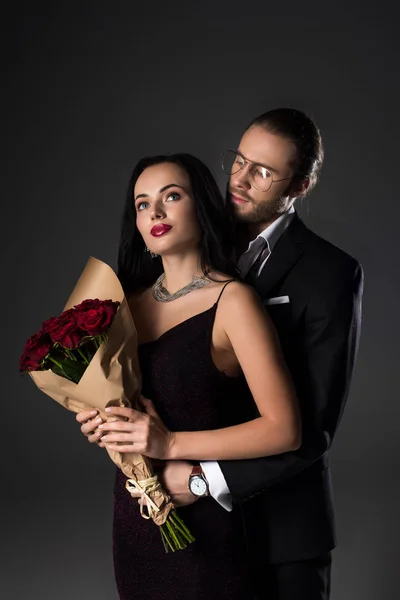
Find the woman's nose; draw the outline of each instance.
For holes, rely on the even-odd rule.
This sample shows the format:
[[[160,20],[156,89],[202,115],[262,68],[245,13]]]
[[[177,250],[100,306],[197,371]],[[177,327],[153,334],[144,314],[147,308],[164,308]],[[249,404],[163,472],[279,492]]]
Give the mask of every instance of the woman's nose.
[[[150,215],[152,220],[165,218],[164,217],[166,216],[165,212],[163,208],[160,204],[156,204],[152,207]]]

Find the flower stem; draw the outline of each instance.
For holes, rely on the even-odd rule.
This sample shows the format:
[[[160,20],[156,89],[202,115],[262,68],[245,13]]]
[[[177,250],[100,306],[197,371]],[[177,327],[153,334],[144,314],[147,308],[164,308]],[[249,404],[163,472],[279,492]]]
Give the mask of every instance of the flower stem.
[[[196,540],[187,527],[174,510],[170,515],[170,517],[171,521],[178,531],[186,538],[189,543],[190,543]]]
[[[169,552],[168,546],[173,553],[175,551],[175,549],[171,542],[167,533],[164,528],[164,527],[165,524],[160,527],[162,538],[164,543],[164,547],[167,553]]]
[[[176,511],[171,511],[167,519],[164,524],[160,526],[161,535],[165,550],[167,552],[183,549],[189,544],[196,540],[184,523],[177,514]]]
[[[49,354],[48,356],[48,360],[49,360],[52,362],[60,369],[61,373],[63,373],[63,377],[69,380],[74,382],[74,381],[71,377],[67,375],[61,362],[60,362],[55,359]],[[59,375],[59,373],[55,373],[58,375]]]
[[[167,519],[167,527],[174,543],[175,543],[176,547],[180,549],[181,547],[181,545],[172,525],[169,519]]]
[[[88,365],[90,364],[89,361],[81,349],[81,348],[78,347],[77,350],[78,352],[81,356],[86,364]]]
[[[77,360],[75,356],[71,350],[65,347],[63,348],[67,355],[70,359],[76,362]]]
[[[61,370],[64,370],[62,364],[63,363],[61,363],[55,359],[50,355],[48,355],[48,359],[58,366]]]

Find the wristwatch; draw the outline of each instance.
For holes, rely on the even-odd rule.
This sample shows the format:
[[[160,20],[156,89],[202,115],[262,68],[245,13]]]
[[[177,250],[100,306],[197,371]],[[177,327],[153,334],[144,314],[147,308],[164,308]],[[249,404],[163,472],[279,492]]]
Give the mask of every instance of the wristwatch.
[[[209,495],[209,490],[208,483],[205,477],[202,469],[200,465],[197,465],[193,467],[189,480],[188,485],[189,489],[195,496],[202,497]]]

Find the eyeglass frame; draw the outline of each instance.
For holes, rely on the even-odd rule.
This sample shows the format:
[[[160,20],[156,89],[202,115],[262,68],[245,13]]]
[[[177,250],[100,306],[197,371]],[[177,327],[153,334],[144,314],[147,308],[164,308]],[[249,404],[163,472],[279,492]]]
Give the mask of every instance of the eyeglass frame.
[[[255,186],[252,182],[252,176],[250,179],[250,184],[257,190],[261,192],[268,192],[271,188],[273,183],[292,179],[293,175],[287,178],[277,179],[278,180],[273,179],[273,174],[269,168],[259,163],[250,160],[244,157],[240,152],[228,149],[223,152],[221,162],[221,166],[224,173],[228,175],[232,175],[237,173],[243,169],[247,164],[249,164],[261,167],[267,171],[271,176],[271,181],[269,187],[265,190],[261,190]],[[240,166],[238,170],[233,173],[228,173],[224,170],[223,166],[224,156],[229,152],[241,157],[244,162],[243,166]]]

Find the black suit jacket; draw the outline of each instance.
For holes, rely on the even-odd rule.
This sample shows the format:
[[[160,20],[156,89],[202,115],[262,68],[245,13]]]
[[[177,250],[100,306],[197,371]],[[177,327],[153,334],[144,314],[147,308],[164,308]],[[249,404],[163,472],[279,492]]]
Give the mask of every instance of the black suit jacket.
[[[271,297],[289,296],[290,303],[265,306],[278,332],[285,358],[295,384],[302,414],[303,440],[300,450],[275,456],[249,460],[219,462],[234,502],[242,505],[250,545],[273,563],[301,560],[322,554],[335,546],[335,532],[331,478],[327,453],[341,418],[347,397],[357,349],[361,322],[361,302],[363,283],[363,273],[360,264],[347,254],[308,229],[296,215],[279,240],[259,277],[253,284],[264,303]]]

